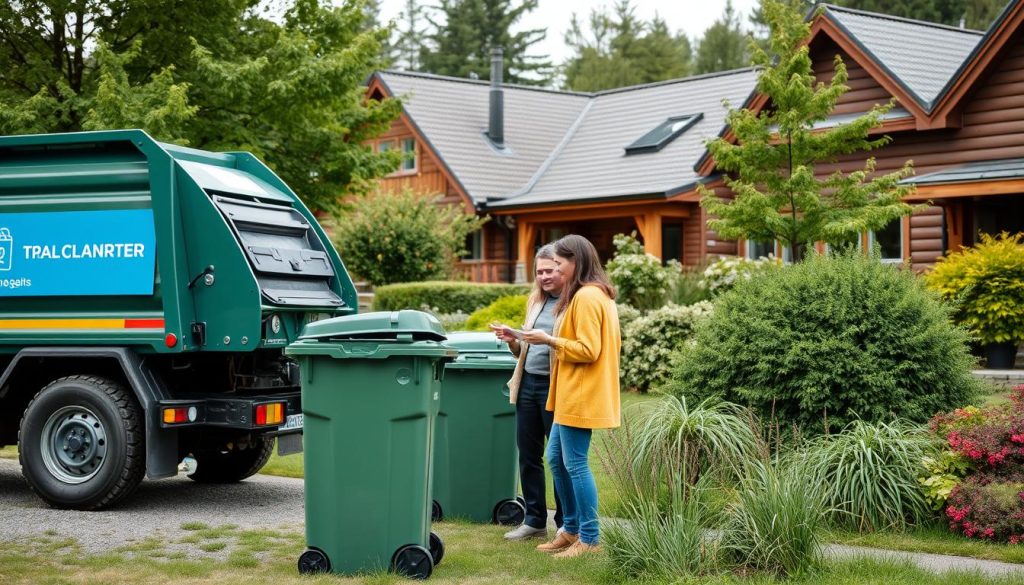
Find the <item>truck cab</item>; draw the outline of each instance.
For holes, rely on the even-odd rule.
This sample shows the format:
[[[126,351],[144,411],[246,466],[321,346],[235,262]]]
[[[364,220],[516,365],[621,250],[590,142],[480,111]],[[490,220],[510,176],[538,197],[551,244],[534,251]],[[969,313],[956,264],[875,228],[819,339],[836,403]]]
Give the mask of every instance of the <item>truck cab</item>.
[[[0,445],[17,445],[23,472],[31,488],[51,506],[91,510],[112,505],[129,495],[145,477],[156,479],[177,475],[180,462],[189,458],[188,477],[201,482],[235,482],[254,474],[266,463],[276,442],[282,452],[300,451],[302,422],[298,366],[282,352],[308,321],[356,313],[358,295],[342,262],[309,208],[265,165],[247,152],[216,153],[159,143],[140,130],[0,137]]]

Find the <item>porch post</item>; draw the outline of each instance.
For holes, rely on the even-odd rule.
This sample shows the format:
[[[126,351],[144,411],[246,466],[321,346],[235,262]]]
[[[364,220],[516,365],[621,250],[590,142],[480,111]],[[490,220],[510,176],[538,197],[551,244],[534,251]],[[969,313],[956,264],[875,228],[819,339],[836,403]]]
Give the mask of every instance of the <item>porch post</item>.
[[[655,212],[647,214],[645,219],[644,242],[645,252],[653,255],[661,259],[663,254],[662,243],[662,214]]]
[[[529,282],[529,275],[532,269],[533,246],[536,234],[536,226],[532,223],[517,217],[517,230],[518,240],[517,244],[518,252],[515,274],[515,283],[520,284]]]

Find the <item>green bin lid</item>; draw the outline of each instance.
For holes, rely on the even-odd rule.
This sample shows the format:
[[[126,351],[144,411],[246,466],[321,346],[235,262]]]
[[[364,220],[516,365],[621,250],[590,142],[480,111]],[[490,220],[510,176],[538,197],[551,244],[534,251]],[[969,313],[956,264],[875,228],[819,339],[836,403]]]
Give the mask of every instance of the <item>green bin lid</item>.
[[[445,345],[457,349],[459,354],[456,360],[445,365],[447,369],[513,369],[517,362],[517,358],[513,356],[506,343],[497,339],[493,333],[481,332],[458,332],[449,334]]]
[[[446,337],[442,324],[433,316],[425,312],[410,310],[391,312],[375,312],[334,318],[317,321],[306,324],[298,340],[314,340],[319,341],[369,339],[379,340],[444,341]]]

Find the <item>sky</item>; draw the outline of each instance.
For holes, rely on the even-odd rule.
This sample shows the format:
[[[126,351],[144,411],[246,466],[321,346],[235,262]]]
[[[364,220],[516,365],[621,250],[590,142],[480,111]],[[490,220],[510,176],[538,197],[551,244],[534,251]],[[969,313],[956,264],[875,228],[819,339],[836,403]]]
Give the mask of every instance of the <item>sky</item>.
[[[571,56],[570,50],[565,46],[564,37],[573,13],[577,13],[584,22],[593,8],[606,7],[610,13],[615,0],[539,0],[538,8],[524,17],[518,29],[547,28],[546,39],[534,46],[534,53],[551,55],[553,63],[560,64]],[[637,15],[644,20],[650,20],[656,13],[665,20],[671,31],[684,31],[691,40],[699,36],[721,16],[727,0],[633,0]],[[397,19],[405,4],[405,0],[382,0],[380,15],[381,22]],[[741,17],[743,28],[749,28],[748,17],[759,0],[733,0],[734,9]],[[428,5],[436,5],[436,2],[423,2]]]

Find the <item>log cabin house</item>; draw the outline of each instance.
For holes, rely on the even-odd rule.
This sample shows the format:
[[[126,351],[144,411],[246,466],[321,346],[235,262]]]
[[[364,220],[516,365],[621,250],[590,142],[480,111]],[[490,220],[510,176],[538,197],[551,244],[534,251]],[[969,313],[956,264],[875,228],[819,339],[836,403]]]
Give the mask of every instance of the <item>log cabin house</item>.
[[[469,244],[470,254],[459,266],[473,281],[501,282],[526,280],[535,248],[566,233],[579,233],[593,241],[605,260],[613,254],[612,236],[636,230],[649,254],[695,266],[721,255],[759,256],[784,251],[774,242],[722,241],[708,227],[696,187],[701,184],[724,192],[719,173],[704,147],[705,139],[730,133],[724,125],[727,104],[757,109],[771,106],[755,92],[756,72],[744,69],[593,93],[566,92],[502,84],[500,54],[493,59],[491,83],[408,72],[377,72],[368,80],[369,97],[401,96],[404,114],[372,147],[402,149],[408,155],[400,170],[380,182],[383,190],[405,188],[444,195],[444,201],[493,218]],[[884,259],[926,269],[942,254],[976,242],[980,233],[1024,232],[1024,0],[1012,0],[986,33],[826,5],[813,19],[808,45],[819,79],[829,80],[835,55],[839,54],[848,68],[850,90],[842,97],[829,123],[838,124],[894,97],[897,103],[875,132],[891,136],[893,142],[875,151],[843,157],[833,165],[819,165],[819,173],[860,168],[868,155],[876,157],[878,173],[897,169],[907,160],[914,160],[916,193],[908,200],[929,205],[925,210],[863,237],[865,245],[878,241]]]

